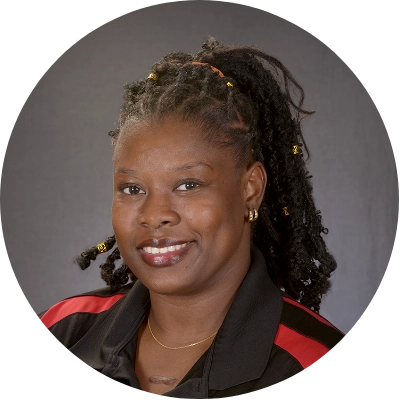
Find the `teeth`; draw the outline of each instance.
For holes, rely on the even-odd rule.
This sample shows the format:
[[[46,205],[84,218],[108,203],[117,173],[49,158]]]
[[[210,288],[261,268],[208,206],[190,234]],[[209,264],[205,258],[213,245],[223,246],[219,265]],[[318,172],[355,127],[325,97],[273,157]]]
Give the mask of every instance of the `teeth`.
[[[153,247],[144,247],[143,249],[146,253],[151,254],[164,254],[168,252],[171,252],[176,251],[188,245],[190,243],[188,242],[186,243],[174,246],[170,246],[161,248]]]

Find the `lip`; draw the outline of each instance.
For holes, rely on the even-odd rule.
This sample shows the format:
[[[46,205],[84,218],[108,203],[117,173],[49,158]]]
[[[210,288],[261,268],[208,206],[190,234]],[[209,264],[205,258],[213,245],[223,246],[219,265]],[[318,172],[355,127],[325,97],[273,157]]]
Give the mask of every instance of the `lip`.
[[[145,263],[151,266],[156,267],[165,267],[174,265],[181,261],[187,254],[194,245],[194,241],[189,241],[179,240],[168,238],[161,239],[149,239],[141,242],[138,247],[139,252],[141,256]],[[144,250],[145,247],[149,247],[162,248],[172,246],[176,246],[178,245],[182,245],[182,247],[176,250],[163,253],[150,254]]]

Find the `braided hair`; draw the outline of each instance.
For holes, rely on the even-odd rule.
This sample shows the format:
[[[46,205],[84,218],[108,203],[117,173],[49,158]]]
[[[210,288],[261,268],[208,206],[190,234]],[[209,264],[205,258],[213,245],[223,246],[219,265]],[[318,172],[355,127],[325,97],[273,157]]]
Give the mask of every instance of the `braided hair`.
[[[124,103],[120,111],[118,127],[109,133],[115,146],[125,125],[155,120],[173,116],[199,124],[207,134],[206,140],[231,152],[239,168],[249,160],[262,162],[267,172],[268,182],[265,194],[259,210],[259,218],[252,226],[252,243],[261,250],[266,260],[269,274],[275,285],[303,304],[318,312],[322,297],[330,289],[330,276],[336,268],[335,258],[328,251],[322,234],[326,234],[327,230],[322,224],[322,218],[314,203],[311,180],[304,155],[309,154],[300,126],[301,119],[314,112],[303,109],[304,93],[302,88],[279,60],[254,47],[244,46],[226,46],[209,37],[198,53],[194,55],[182,52],[169,53],[153,65],[149,78],[125,85]],[[101,266],[102,277],[113,290],[117,290],[134,277],[125,263],[115,270],[115,261],[120,258],[117,246]],[[82,253],[76,260],[81,269],[87,268],[100,252],[96,246]],[[115,237],[111,236],[104,242],[107,252],[115,247]]]

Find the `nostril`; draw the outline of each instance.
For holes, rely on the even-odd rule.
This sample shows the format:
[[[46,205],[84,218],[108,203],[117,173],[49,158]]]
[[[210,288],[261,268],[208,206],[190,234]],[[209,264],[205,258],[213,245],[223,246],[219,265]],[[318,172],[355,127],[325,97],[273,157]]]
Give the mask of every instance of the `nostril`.
[[[165,226],[170,225],[175,225],[180,222],[179,214],[171,210],[167,210],[162,213],[148,212],[151,210],[147,210],[139,214],[137,220],[139,224],[144,227],[150,227],[154,229],[158,229]]]

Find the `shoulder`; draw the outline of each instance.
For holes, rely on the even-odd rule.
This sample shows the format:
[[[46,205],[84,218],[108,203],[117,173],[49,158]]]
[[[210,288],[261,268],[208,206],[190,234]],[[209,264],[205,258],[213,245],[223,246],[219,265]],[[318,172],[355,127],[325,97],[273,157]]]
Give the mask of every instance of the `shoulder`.
[[[131,288],[133,284],[128,284],[116,292],[112,292],[109,287],[69,297],[57,303],[44,312],[37,314],[44,324],[65,346],[69,347],[78,341],[91,327],[96,322],[100,316],[116,304]]]
[[[303,369],[308,367],[324,355],[331,349],[344,337],[343,333],[327,320],[312,310],[299,303],[283,293],[283,306],[282,315],[274,342],[274,344],[288,354],[300,364]]]
[[[51,328],[55,324],[69,316],[78,313],[83,313],[98,314],[108,309],[127,293],[132,286],[131,284],[125,286],[118,291],[113,293],[108,286],[107,287],[67,298],[57,303],[45,311],[38,315],[47,328]]]

